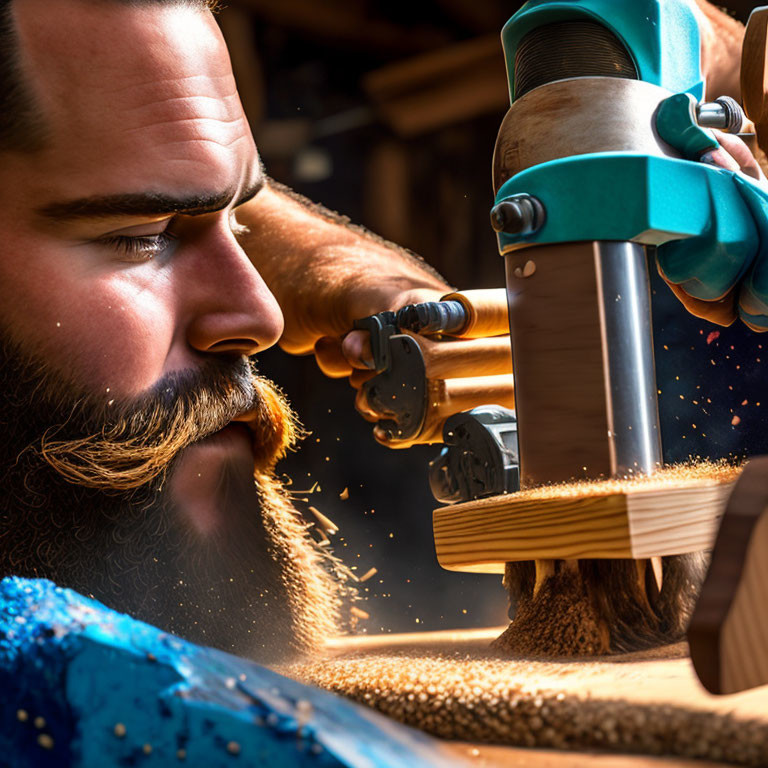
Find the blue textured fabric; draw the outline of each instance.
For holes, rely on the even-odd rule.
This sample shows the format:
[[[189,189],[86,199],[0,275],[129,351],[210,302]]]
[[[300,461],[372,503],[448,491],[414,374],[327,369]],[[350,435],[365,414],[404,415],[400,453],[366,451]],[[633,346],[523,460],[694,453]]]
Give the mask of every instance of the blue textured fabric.
[[[438,742],[336,696],[292,681],[256,664],[222,652],[190,644],[47,581],[11,578],[0,581],[0,765],[4,768],[106,768],[110,766],[203,766],[213,768],[243,765],[288,768],[295,766],[352,766],[405,768],[455,765],[455,761],[441,755]]]

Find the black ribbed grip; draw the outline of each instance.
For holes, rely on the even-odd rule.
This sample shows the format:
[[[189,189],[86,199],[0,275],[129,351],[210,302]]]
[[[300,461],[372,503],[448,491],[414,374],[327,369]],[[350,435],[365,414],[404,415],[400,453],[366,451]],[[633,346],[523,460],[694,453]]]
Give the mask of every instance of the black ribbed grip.
[[[459,301],[441,301],[439,302],[427,302],[403,307],[397,314],[397,323],[400,329],[426,335],[442,333],[451,334],[462,330],[467,324],[467,311]]]
[[[523,37],[516,51],[514,78],[514,96],[515,100],[537,87],[559,80],[580,77],[614,77],[630,79],[637,79],[638,75],[632,59],[621,41],[607,28],[595,22],[583,21],[568,21],[544,25],[533,30]]]

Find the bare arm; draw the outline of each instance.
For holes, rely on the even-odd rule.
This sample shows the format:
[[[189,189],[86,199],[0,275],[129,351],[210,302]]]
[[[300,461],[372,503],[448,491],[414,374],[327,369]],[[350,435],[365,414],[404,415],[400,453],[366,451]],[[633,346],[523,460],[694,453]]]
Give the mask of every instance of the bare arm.
[[[712,99],[725,95],[740,100],[740,69],[741,51],[745,30],[745,26],[706,0],[695,0],[701,39],[702,72],[706,83],[706,91],[705,98]]]
[[[279,302],[285,317],[285,331],[279,345],[289,353],[300,354],[311,352],[320,339],[341,336],[351,330],[353,320],[380,311],[397,308],[408,303],[433,299],[451,290],[450,286],[430,267],[418,257],[359,228],[351,226],[346,219],[316,206],[270,180],[267,187],[251,201],[238,209],[238,221],[251,231],[241,237],[241,244]]]

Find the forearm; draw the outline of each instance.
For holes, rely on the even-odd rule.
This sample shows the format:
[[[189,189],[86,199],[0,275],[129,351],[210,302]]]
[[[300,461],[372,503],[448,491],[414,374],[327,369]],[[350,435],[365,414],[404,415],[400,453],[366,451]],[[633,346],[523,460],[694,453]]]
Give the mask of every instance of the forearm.
[[[303,200],[272,182],[252,201],[238,209],[238,221],[250,231],[241,237],[243,247],[282,307],[287,327],[280,343],[288,352],[303,353],[311,350],[315,341],[322,336],[339,335],[349,331],[352,319],[394,307],[392,303],[420,299],[422,294],[447,292],[451,287],[421,259],[348,223],[345,219]]]
[[[724,94],[740,100],[740,69],[741,53],[745,30],[744,25],[731,17],[711,3],[704,0],[695,0],[698,12],[698,20],[701,37],[702,72],[706,83],[706,97],[709,101]]]

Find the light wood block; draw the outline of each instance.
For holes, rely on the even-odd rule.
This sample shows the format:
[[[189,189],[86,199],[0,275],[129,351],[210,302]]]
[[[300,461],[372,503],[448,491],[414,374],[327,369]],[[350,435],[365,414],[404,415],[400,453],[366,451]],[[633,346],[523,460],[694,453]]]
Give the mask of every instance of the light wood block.
[[[704,686],[712,693],[729,694],[768,684],[768,457],[761,457],[748,462],[729,500],[716,539],[710,567],[688,630],[688,638],[695,669]]]
[[[437,556],[441,566],[449,570],[483,573],[503,573],[505,562],[543,559],[620,558],[646,558],[706,550],[713,545],[718,523],[739,470],[735,468],[693,469],[693,476],[684,479],[687,470],[671,469],[651,478],[629,481],[608,481],[547,487],[440,508],[433,512],[433,529]]]

